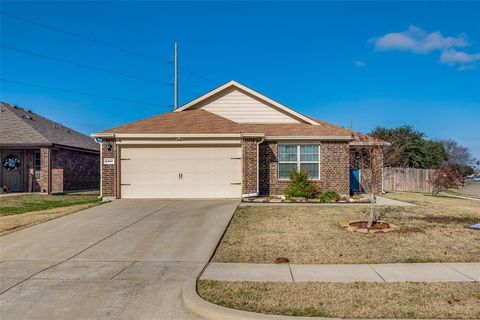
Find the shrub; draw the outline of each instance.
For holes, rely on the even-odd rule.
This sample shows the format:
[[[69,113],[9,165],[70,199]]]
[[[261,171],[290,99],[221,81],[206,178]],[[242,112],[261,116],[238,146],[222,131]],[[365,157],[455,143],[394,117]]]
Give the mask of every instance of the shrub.
[[[438,195],[442,191],[452,188],[459,188],[463,183],[463,176],[449,167],[448,166],[445,166],[434,169],[433,178],[428,181],[433,185],[432,195],[434,196]]]
[[[340,196],[337,192],[333,191],[327,191],[319,196],[319,200],[322,202],[335,202],[339,201],[341,197]]]
[[[285,196],[288,198],[300,197],[307,198],[315,198],[317,191],[316,186],[311,183],[308,179],[308,172],[305,170],[301,171],[293,170],[289,173],[290,183],[285,191]]]

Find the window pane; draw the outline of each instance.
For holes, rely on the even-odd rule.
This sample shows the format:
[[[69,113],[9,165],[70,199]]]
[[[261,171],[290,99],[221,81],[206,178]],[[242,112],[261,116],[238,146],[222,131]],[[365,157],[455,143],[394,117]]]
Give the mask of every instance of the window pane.
[[[318,161],[318,145],[301,145],[300,148],[300,160],[303,161]]]
[[[307,170],[309,178],[312,179],[318,179],[319,177],[319,170],[318,172],[319,167],[317,163],[310,164],[308,163],[302,163],[300,166],[301,170]]]
[[[279,179],[288,179],[288,173],[293,170],[296,170],[297,168],[296,164],[290,163],[280,163],[279,166]]]
[[[279,156],[278,154],[279,161],[297,161],[297,146],[295,145],[279,145],[278,148]]]
[[[41,161],[40,154],[39,152],[35,152],[34,157],[34,168],[36,171],[40,171],[41,169]]]

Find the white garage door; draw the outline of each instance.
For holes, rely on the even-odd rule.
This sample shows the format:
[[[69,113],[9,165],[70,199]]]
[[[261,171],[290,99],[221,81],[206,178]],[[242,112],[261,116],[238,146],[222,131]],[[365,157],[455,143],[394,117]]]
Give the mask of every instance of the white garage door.
[[[241,194],[241,147],[210,147],[200,146],[198,147],[121,147],[121,176],[121,198],[239,198]]]

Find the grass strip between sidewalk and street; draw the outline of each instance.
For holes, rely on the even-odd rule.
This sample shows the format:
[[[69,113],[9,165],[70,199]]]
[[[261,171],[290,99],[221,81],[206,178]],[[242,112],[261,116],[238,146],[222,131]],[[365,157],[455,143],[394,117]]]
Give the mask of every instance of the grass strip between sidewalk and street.
[[[215,304],[230,308],[260,313],[280,315],[352,318],[404,318],[469,319],[480,318],[480,283],[447,282],[443,283],[334,283],[302,283],[232,282],[201,280],[198,283],[198,293],[202,298]]]

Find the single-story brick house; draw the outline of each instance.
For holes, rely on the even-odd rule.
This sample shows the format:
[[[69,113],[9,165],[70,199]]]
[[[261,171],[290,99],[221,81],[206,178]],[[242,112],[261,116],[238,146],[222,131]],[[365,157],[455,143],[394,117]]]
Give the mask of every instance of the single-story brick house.
[[[71,191],[98,189],[100,180],[100,146],[94,139],[23,108],[0,102],[0,187],[6,186],[10,192],[32,192],[59,193]]]
[[[102,141],[102,174],[101,191],[104,198],[237,198],[248,195],[281,195],[289,182],[287,173],[295,168],[306,169],[313,183],[317,185],[320,191],[334,190],[340,194],[349,194],[352,188],[351,177],[361,178],[352,174],[351,155],[359,148],[373,148],[370,171],[364,168],[363,177],[367,176],[373,172],[381,175],[383,165],[382,148],[383,142],[370,137],[301,114],[235,81],[231,81],[215,89],[171,112],[134,122],[93,134]],[[377,191],[381,189],[381,181],[376,182]]]

